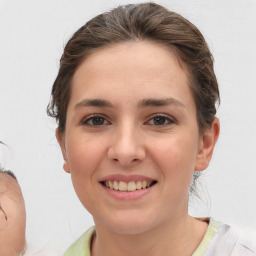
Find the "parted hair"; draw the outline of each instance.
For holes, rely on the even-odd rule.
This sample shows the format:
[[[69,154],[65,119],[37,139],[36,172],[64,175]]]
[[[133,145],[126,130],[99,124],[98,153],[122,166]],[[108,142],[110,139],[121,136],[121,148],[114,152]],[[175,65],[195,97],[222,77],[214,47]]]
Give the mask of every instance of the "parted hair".
[[[58,124],[58,129],[61,134],[65,131],[66,116],[71,92],[72,80],[74,74],[78,67],[87,57],[98,49],[108,45],[131,41],[146,40],[156,42],[166,46],[175,53],[182,66],[187,72],[193,97],[196,105],[199,131],[202,132],[209,127],[212,123],[216,113],[216,104],[219,100],[219,91],[217,82],[213,67],[213,58],[211,53],[203,36],[196,26],[180,15],[165,8],[155,3],[131,4],[118,7],[108,12],[98,15],[89,21],[74,33],[64,48],[64,52],[60,60],[60,65],[58,74],[52,88],[51,100],[47,108],[48,115],[55,118]]]

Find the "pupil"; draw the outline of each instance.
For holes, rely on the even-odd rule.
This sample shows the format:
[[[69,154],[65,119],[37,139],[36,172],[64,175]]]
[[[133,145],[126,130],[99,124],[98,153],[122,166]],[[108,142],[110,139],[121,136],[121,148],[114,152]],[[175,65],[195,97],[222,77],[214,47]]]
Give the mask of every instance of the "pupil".
[[[95,117],[93,120],[93,124],[96,125],[102,125],[104,122],[103,118],[99,117]]]
[[[163,117],[155,117],[154,119],[154,123],[157,125],[163,125],[165,122],[165,118]]]

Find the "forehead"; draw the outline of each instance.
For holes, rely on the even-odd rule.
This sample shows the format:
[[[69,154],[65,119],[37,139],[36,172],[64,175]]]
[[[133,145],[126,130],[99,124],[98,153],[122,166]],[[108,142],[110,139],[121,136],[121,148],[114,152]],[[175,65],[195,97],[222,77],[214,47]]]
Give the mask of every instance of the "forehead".
[[[14,192],[20,194],[21,194],[21,190],[19,185],[16,179],[9,174],[4,172],[0,172],[0,193],[10,192]]]
[[[143,67],[149,69],[153,69],[161,71],[163,66],[171,67],[174,63],[186,72],[187,71],[186,66],[180,59],[178,55],[172,46],[168,46],[162,43],[146,40],[138,40],[136,41],[129,41],[118,43],[108,45],[95,50],[95,51],[87,56],[77,69],[73,78],[73,82],[86,68],[88,69],[93,67],[103,71],[106,68],[110,68],[109,64],[117,64],[118,69],[129,68],[131,67],[131,65],[140,69]],[[151,73],[146,74],[150,77]],[[145,62],[148,64],[145,66]]]
[[[184,89],[181,93],[185,92],[190,94],[189,81],[185,66],[181,62],[174,52],[169,48],[159,43],[148,41],[131,41],[107,46],[97,50],[83,61],[75,72],[72,82],[72,89],[71,98],[78,98],[82,94],[82,90],[86,91],[87,95],[90,96],[90,92],[94,93],[102,92],[102,95],[109,95],[110,92],[114,97],[114,92],[118,92],[126,90],[133,90],[137,90],[142,88],[146,98],[148,92],[158,93],[162,98],[161,91],[165,89],[169,90],[170,86]]]

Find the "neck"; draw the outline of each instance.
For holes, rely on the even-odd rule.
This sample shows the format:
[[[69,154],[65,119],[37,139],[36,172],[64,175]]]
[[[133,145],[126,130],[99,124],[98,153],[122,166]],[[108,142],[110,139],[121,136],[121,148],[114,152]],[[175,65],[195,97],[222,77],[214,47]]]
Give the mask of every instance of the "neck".
[[[98,228],[96,222],[96,236],[93,243],[92,250],[92,256],[111,256],[109,255],[130,256],[145,255],[158,256],[167,255],[172,256],[176,255],[185,256],[192,255],[202,240],[207,228],[207,223],[199,221],[187,215],[180,219],[175,218],[175,221],[170,221],[167,223],[162,223],[162,225],[148,231],[142,233],[129,235],[117,233],[107,229],[102,228]]]

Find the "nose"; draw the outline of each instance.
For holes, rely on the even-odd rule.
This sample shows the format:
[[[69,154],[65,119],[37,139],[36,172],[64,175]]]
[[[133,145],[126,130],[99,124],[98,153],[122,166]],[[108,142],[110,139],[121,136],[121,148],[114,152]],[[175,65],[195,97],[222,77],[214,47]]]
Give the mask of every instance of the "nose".
[[[111,145],[108,150],[108,158],[111,160],[124,167],[129,167],[133,165],[137,164],[144,160],[146,154],[144,145],[143,138],[139,133],[134,127],[129,127],[128,125],[124,126],[116,130],[111,138]]]

